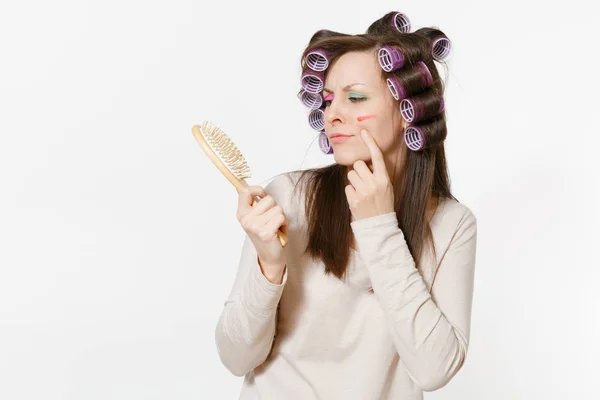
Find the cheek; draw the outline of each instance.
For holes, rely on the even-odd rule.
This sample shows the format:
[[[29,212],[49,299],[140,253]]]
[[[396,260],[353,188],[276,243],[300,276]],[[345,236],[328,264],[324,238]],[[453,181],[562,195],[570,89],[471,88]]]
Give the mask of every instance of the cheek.
[[[388,115],[388,119],[378,119],[376,124],[367,128],[372,132],[377,143],[381,150],[385,153],[396,147],[398,145],[398,141],[403,139],[402,135],[400,135],[398,131],[399,121],[392,123],[391,119]]]
[[[362,122],[366,120],[376,118],[377,116],[377,114],[370,114],[366,115],[361,115],[357,117],[357,121],[360,122]]]

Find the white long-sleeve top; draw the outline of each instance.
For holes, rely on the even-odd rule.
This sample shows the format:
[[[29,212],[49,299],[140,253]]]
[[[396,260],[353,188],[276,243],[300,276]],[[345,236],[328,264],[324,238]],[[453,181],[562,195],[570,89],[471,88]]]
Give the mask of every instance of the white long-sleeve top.
[[[303,205],[304,197],[291,194],[299,173],[283,173],[264,188],[283,209],[288,221],[287,267],[281,284],[273,284],[261,273],[256,251],[247,235],[244,240],[236,278],[217,325],[215,334],[218,353],[224,365],[236,376],[245,376],[239,399],[244,400],[314,400],[343,400],[423,399],[423,391],[433,391],[445,386],[465,362],[469,340],[476,250],[477,224],[475,216],[467,206],[452,199],[443,199],[430,222],[437,254],[436,261],[425,245],[421,268],[417,270],[394,212],[351,222],[357,249],[352,252],[345,281],[324,273],[324,265],[302,254],[308,239]]]

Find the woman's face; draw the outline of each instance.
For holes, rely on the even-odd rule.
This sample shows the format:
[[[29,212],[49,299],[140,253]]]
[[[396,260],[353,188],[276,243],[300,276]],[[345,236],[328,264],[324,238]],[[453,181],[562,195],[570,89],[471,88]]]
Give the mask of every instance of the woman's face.
[[[325,102],[324,119],[325,131],[333,147],[335,160],[338,164],[350,166],[357,160],[363,160],[370,165],[370,154],[368,148],[360,135],[361,129],[365,129],[372,133],[386,160],[386,166],[395,165],[403,142],[403,122],[397,101],[393,98],[382,75],[382,71],[377,59],[377,52],[352,52],[344,54],[329,69],[324,86],[323,95]],[[339,133],[351,136],[339,142],[331,136]]]

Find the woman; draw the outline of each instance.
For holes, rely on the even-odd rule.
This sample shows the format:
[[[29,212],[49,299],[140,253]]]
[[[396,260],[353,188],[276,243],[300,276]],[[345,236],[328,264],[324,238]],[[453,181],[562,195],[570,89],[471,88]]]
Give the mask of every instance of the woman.
[[[370,26],[365,35],[348,35],[324,30],[315,33],[303,55],[302,100],[312,108],[310,124],[321,132],[324,152],[332,151],[336,162],[323,168],[285,173],[276,177],[264,190],[256,185],[240,192],[237,217],[246,233],[238,273],[217,325],[216,342],[221,361],[234,375],[245,376],[240,399],[422,399],[423,391],[433,391],[445,386],[464,364],[469,341],[477,231],[476,218],[469,208],[456,200],[450,191],[443,142],[446,136],[442,83],[433,60],[444,53],[432,41],[445,37],[439,30],[424,28],[410,34],[407,17],[399,13],[388,13]],[[279,228],[288,234],[289,244],[282,248],[276,234]],[[262,200],[251,208],[252,200],[257,194]]]

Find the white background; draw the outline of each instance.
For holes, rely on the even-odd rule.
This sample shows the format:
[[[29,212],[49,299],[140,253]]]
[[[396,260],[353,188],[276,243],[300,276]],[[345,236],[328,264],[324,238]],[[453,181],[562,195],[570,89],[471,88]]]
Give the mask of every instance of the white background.
[[[232,376],[219,361],[214,342],[214,328],[235,275],[244,234],[235,217],[238,196],[196,144],[190,128],[208,118],[223,128],[243,152],[254,174],[248,183],[265,186],[279,172],[330,164],[334,159],[321,153],[298,98],[301,53],[314,31],[323,28],[356,34],[390,10],[407,13],[414,27],[438,26],[453,42],[446,96],[449,135],[446,144],[453,192],[478,217],[479,237],[470,349],[466,365],[446,387],[425,396],[429,399],[589,399],[598,396],[600,376],[599,218],[598,135],[597,22],[581,0],[552,5],[541,1],[476,2],[472,1],[390,1],[214,2],[172,0],[168,2],[130,1],[36,1],[2,2],[0,16],[0,400],[159,399],[236,399],[243,379]]]

